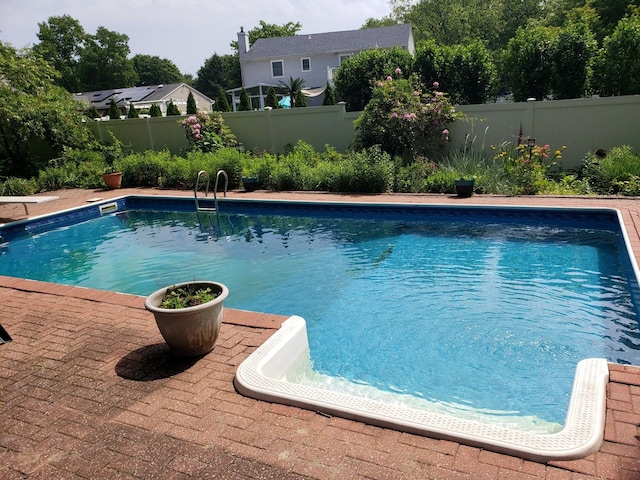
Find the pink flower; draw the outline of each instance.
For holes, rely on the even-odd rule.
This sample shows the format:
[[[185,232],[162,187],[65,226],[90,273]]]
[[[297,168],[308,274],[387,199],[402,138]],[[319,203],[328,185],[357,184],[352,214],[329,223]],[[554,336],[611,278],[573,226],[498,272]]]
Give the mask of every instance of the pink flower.
[[[402,71],[399,67],[395,69],[395,73],[399,75],[400,73],[401,75]]]
[[[378,86],[376,87],[381,87],[383,86],[383,82],[379,81],[378,81],[376,85]]]
[[[442,132],[445,136],[449,135],[449,131],[448,129],[444,129]]]
[[[389,76],[385,79],[388,81],[392,81],[392,77],[390,76]]]
[[[440,87],[439,86],[439,82],[435,81],[433,83],[433,87],[436,88]]]
[[[391,115],[392,118],[398,118],[398,114],[395,112],[394,111]]]
[[[413,94],[414,96],[418,96],[420,95],[419,91],[415,90],[414,90]]]

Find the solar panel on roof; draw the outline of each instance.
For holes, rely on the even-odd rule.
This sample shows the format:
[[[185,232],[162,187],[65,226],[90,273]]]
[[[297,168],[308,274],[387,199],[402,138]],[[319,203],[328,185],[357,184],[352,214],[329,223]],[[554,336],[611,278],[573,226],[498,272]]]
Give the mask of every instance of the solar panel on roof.
[[[108,98],[113,94],[113,90],[107,90],[105,91],[101,91],[95,92],[91,99],[92,102],[101,102]]]

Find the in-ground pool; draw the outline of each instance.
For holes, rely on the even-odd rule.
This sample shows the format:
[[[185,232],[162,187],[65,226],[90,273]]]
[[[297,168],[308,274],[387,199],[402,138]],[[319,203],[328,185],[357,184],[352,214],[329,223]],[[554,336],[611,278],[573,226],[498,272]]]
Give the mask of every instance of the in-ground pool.
[[[229,307],[296,315],[279,332],[239,369],[236,384],[243,393],[342,414],[334,399],[347,397],[349,416],[392,426],[391,417],[401,418],[407,429],[420,432],[413,412],[440,426],[430,431],[444,437],[455,437],[455,429],[473,433],[467,440],[477,443],[477,436],[514,436],[527,445],[551,437],[551,450],[575,457],[575,447],[559,443],[577,423],[566,410],[576,410],[576,391],[585,391],[597,418],[600,392],[583,384],[604,384],[606,361],[589,361],[578,370],[586,373],[573,383],[577,364],[586,357],[639,364],[636,270],[615,210],[598,210],[332,204],[220,200],[219,216],[195,215],[192,201],[184,199],[129,197],[108,203],[69,211],[64,214],[11,224],[0,230],[5,242],[0,259],[0,274],[146,295],[167,284],[196,279],[215,279],[230,287]],[[580,432],[578,443],[594,445],[593,433]],[[493,446],[506,451],[515,450],[498,440]],[[597,429],[600,419],[589,417],[585,421]],[[371,406],[373,417],[364,413]]]

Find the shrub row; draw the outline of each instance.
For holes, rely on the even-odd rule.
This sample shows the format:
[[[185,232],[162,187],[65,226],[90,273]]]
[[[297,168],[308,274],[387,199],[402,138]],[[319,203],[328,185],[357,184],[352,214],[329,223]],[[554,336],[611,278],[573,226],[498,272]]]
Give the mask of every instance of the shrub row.
[[[206,170],[213,178],[218,170],[225,170],[229,179],[228,189],[240,188],[242,176],[258,177],[260,189],[371,193],[395,192],[455,194],[454,181],[460,178],[475,178],[475,193],[502,194],[567,194],[640,195],[640,156],[628,146],[615,147],[608,152],[600,151],[587,154],[581,171],[563,173],[553,161],[561,152],[550,153],[547,146],[534,148],[532,155],[521,148],[503,144],[491,153],[471,151],[452,152],[434,161],[421,158],[407,165],[399,158],[392,158],[377,146],[364,150],[342,154],[329,147],[321,152],[301,141],[283,154],[239,152],[234,148],[223,148],[215,152],[192,151],[178,157],[166,151],[148,151],[126,155],[119,151],[112,167],[123,172],[123,187],[143,186],[176,189],[192,189],[199,171]],[[9,178],[0,184],[0,193],[4,195],[22,195],[67,188],[102,188],[102,175],[108,167],[104,152],[68,149],[61,158],[52,161],[33,179]]]

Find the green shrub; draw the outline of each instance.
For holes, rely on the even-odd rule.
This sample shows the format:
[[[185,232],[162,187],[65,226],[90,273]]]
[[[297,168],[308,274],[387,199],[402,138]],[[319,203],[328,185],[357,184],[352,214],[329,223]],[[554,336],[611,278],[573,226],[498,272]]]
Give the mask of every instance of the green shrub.
[[[124,186],[158,186],[160,177],[162,177],[168,163],[172,162],[172,155],[166,150],[157,152],[148,150],[147,151],[131,154],[126,156],[120,160],[119,165],[123,175],[122,182]]]
[[[189,144],[189,149],[205,152],[213,152],[221,148],[236,146],[237,141],[235,136],[230,129],[225,123],[222,115],[218,112],[209,113],[201,111],[195,115],[191,115],[179,122],[182,126]]]
[[[437,167],[434,162],[430,162],[422,158],[408,165],[400,165],[396,174],[395,189],[396,192],[411,193],[429,192],[427,178],[435,173]]]
[[[32,179],[26,179],[15,177],[8,177],[0,186],[0,195],[6,195],[23,196],[35,194],[37,190],[37,182]]]
[[[192,92],[190,91],[188,95],[186,107],[186,111],[187,115],[194,114],[198,113],[197,112],[197,105],[194,97]]]
[[[181,115],[181,113],[178,107],[174,104],[172,100],[171,99],[167,105],[166,117],[167,116],[177,116]]]
[[[440,170],[426,178],[425,187],[428,192],[433,193],[445,193],[450,194],[455,193],[455,180],[460,179],[461,175],[457,172],[444,170]]]
[[[373,145],[380,145],[382,150],[393,156],[402,156],[408,164],[420,156],[431,156],[440,153],[449,139],[448,125],[459,116],[443,92],[439,91],[437,82],[428,87],[421,86],[414,75],[410,79],[394,78],[389,76],[384,80],[377,81],[373,93],[373,97],[355,123],[356,130],[353,143],[355,149],[367,148]],[[397,77],[403,74],[399,68],[393,73]]]
[[[356,152],[349,152],[340,163],[340,167],[333,179],[333,185],[330,185],[330,190],[336,192],[375,193],[383,193],[391,191],[394,181],[394,164],[389,154],[383,152],[379,146],[373,146],[367,149]]]
[[[139,118],[139,115],[137,110],[134,105],[131,105],[128,112],[127,117],[128,118]]]
[[[150,117],[162,117],[162,112],[160,108],[157,104],[153,103],[151,107],[150,106],[149,113]]]
[[[105,170],[105,163],[103,155],[99,150],[91,150],[69,149],[64,152],[62,157],[51,161],[47,167],[40,170],[36,182],[39,191],[48,191],[67,188],[97,188],[103,185],[102,176]]]
[[[112,98],[111,97],[110,101],[108,114],[111,120],[116,119],[120,119],[121,112],[120,111],[114,99]]]
[[[633,190],[634,177],[640,177],[640,156],[633,152],[632,146],[626,145],[614,147],[607,153],[603,151],[593,152],[589,152],[586,156],[582,171],[582,175],[588,182],[595,193],[604,195],[621,193]]]

